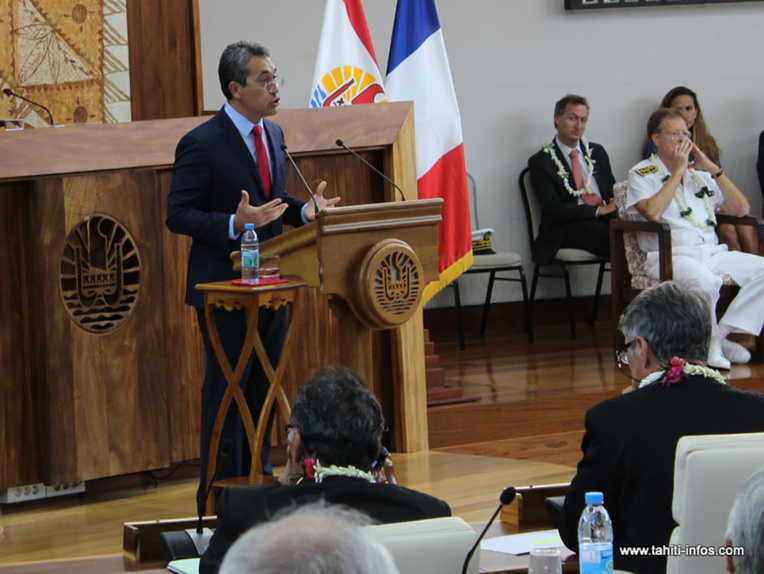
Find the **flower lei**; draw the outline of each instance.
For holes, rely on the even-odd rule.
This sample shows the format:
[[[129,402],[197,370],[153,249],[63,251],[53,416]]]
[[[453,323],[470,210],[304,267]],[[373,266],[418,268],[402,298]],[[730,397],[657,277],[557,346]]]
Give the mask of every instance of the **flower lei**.
[[[334,465],[323,467],[318,460],[310,458],[304,460],[305,474],[306,481],[314,481],[317,483],[322,483],[323,479],[329,476],[341,476],[362,478],[370,482],[375,482],[374,478],[371,472],[363,471],[351,465],[346,467],[342,467]]]
[[[711,368],[689,363],[684,360],[677,357],[670,358],[668,367],[664,370],[655,372],[642,379],[639,384],[639,388],[651,385],[658,382],[666,386],[679,382],[682,378],[694,375],[698,375],[713,379],[722,384],[727,384],[727,379],[720,374],[717,370]]]
[[[707,232],[712,231],[718,226],[714,210],[709,199],[716,193],[703,184],[703,183],[695,169],[689,168],[689,172],[699,189],[695,196],[703,199],[708,217],[705,222],[699,222],[692,214],[692,208],[687,206],[682,193],[675,193],[674,198],[680,210],[680,216],[687,219],[696,227]],[[649,158],[657,168],[662,177],[662,182],[664,182],[670,177],[663,168],[662,163],[655,161],[658,156],[654,153]]]
[[[593,192],[591,185],[594,171],[595,160],[592,159],[591,152],[587,139],[583,136],[580,140],[583,146],[585,153],[585,157],[588,167],[588,172],[585,183],[584,188],[579,190],[574,189],[569,185],[568,173],[555,151],[555,147],[553,143],[549,143],[543,146],[542,151],[548,153],[558,169],[557,175],[562,179],[564,187],[570,195],[577,197]]]

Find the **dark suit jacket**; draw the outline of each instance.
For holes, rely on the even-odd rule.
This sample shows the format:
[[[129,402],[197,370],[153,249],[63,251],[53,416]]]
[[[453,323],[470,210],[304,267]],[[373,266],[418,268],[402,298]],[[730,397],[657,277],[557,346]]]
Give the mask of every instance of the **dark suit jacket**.
[[[596,220],[597,206],[578,205],[578,198],[569,194],[565,188],[562,180],[559,176],[557,167],[548,153],[542,150],[528,159],[533,192],[537,195],[542,211],[542,219],[534,246],[533,259],[535,263],[541,264],[550,262],[563,244],[567,228],[572,224],[588,220]],[[593,177],[596,181],[603,199],[607,202],[613,197],[612,190],[615,181],[607,153],[601,145],[590,142],[591,156],[595,163]],[[567,161],[555,140],[553,144],[555,153],[567,170],[570,187],[576,188],[572,173]]]
[[[213,574],[217,572],[225,554],[238,537],[251,527],[268,520],[281,510],[323,500],[329,503],[348,506],[367,514],[377,523],[391,523],[450,516],[451,511],[447,503],[429,495],[395,485],[370,483],[362,479],[340,476],[327,478],[321,483],[305,483],[288,487],[275,483],[259,486],[232,487],[224,489],[217,504],[218,526],[200,563],[200,574]]]
[[[240,278],[233,270],[229,254],[240,248],[239,242],[229,239],[229,220],[241,199],[241,190],[247,190],[252,205],[261,205],[268,202],[256,164],[235,126],[222,109],[217,115],[185,135],[178,143],[167,209],[167,226],[173,232],[192,236],[193,240],[188,265],[186,293],[186,303],[198,308],[203,307],[203,294],[193,287],[198,283]],[[285,141],[281,127],[267,120],[263,121],[270,147],[272,187],[272,199],[280,198],[290,205],[282,218],[256,229],[260,242],[282,233],[283,222],[293,226],[302,225],[301,212],[304,202],[290,196],[285,192],[286,174],[286,161],[280,145]]]
[[[701,377],[691,377],[669,387],[657,384],[607,400],[591,408],[586,415],[586,430],[582,443],[583,456],[566,497],[559,523],[561,538],[570,549],[577,549],[577,525],[584,506],[584,496],[586,491],[600,491],[604,493],[604,503],[613,521],[615,568],[641,574],[666,572],[666,557],[622,557],[618,549],[625,546],[667,546],[675,523],[672,516],[673,480],[676,443],[685,435],[718,434],[764,431],[764,394],[742,390]]]

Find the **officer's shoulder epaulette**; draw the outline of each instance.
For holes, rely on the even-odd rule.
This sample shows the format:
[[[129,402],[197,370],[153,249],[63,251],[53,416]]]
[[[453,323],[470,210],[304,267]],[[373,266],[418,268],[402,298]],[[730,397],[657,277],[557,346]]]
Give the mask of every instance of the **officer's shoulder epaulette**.
[[[635,170],[638,174],[644,177],[651,174],[658,172],[658,168],[655,164],[651,164]]]

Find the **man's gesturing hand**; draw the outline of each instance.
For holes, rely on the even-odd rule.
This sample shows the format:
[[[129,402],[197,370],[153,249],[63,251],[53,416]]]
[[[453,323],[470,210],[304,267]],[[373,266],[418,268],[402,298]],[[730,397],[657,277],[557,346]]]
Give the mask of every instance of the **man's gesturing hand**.
[[[234,219],[234,230],[237,234],[244,230],[245,223],[254,223],[256,229],[281,217],[289,206],[280,199],[274,199],[260,206],[253,206],[249,204],[249,196],[246,190],[241,190],[241,200],[238,204]]]

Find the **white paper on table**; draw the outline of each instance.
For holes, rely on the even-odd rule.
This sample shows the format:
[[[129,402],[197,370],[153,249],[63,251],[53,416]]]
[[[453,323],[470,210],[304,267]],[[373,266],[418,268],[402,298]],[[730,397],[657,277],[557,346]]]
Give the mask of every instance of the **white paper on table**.
[[[501,536],[481,541],[481,549],[515,555],[528,554],[533,548],[556,548],[564,545],[559,535],[558,530],[550,529],[552,530],[537,531],[519,534]]]

